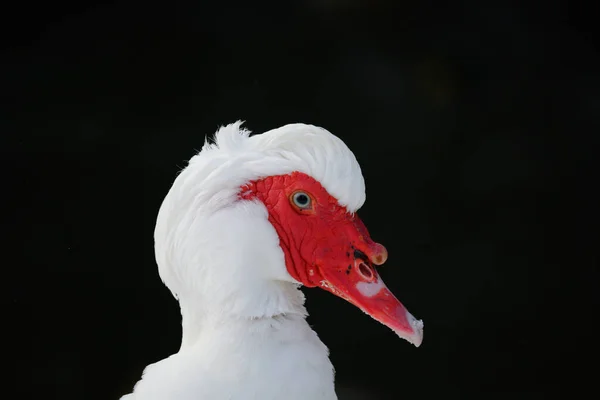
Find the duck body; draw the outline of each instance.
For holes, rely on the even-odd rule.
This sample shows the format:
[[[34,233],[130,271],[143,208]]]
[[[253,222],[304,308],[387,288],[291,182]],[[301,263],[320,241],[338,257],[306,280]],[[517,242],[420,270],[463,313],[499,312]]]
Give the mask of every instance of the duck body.
[[[235,323],[207,328],[202,334],[196,345],[147,367],[141,380],[136,386],[133,394],[123,397],[122,400],[198,400],[202,399],[231,400],[285,399],[292,400],[335,400],[333,368],[329,359],[327,349],[301,315],[286,315]]]

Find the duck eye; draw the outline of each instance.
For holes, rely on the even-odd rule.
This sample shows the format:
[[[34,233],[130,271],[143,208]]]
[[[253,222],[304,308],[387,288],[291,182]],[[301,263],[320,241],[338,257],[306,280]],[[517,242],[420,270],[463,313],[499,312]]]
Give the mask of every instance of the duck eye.
[[[304,192],[300,191],[295,193],[292,196],[292,200],[293,202],[298,208],[303,209],[307,209],[311,208],[311,199],[309,195]]]

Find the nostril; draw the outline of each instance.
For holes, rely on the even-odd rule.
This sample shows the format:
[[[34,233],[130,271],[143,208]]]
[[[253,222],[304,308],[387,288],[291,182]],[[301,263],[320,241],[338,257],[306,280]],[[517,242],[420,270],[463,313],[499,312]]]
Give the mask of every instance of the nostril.
[[[360,262],[358,266],[358,271],[361,276],[367,280],[372,280],[374,276],[373,272],[369,266],[362,262]]]
[[[369,259],[366,255],[366,254],[361,251],[357,249],[355,249],[354,252],[354,258],[356,259],[365,260],[365,261]]]

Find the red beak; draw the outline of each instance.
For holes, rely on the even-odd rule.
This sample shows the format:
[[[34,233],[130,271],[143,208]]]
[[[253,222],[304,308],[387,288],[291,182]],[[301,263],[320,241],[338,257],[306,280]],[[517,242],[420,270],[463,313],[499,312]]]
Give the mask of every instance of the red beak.
[[[382,245],[372,242],[369,237],[363,237],[369,245],[368,256],[360,250],[354,250],[354,262],[345,269],[327,268],[320,269],[322,276],[321,287],[353,304],[376,320],[393,330],[399,337],[403,338],[418,347],[423,341],[423,322],[412,316],[398,299],[389,290],[373,266],[383,264],[387,258],[387,251]],[[362,225],[359,219],[358,224]]]
[[[354,268],[349,269],[350,273],[329,269],[321,270],[324,279],[321,283],[321,287],[350,302],[375,319],[391,329],[400,337],[419,347],[423,339],[423,322],[413,317],[403,305],[390,291],[373,267],[363,260],[356,258],[354,264]]]

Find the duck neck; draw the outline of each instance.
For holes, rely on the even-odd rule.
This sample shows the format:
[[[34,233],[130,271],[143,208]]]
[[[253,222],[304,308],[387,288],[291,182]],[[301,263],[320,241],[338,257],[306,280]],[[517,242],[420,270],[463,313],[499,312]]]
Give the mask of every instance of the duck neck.
[[[252,325],[254,329],[260,329],[261,324],[269,327],[278,326],[287,318],[291,321],[305,321],[307,313],[304,306],[305,298],[298,285],[293,283],[277,281],[279,282],[270,282],[258,288],[245,288],[231,293],[227,296],[212,302],[205,299],[185,300],[180,297],[180,305],[182,317],[182,342],[181,349],[192,347],[198,342],[204,332],[219,330],[233,330],[246,325]],[[276,326],[269,322],[278,321]]]

